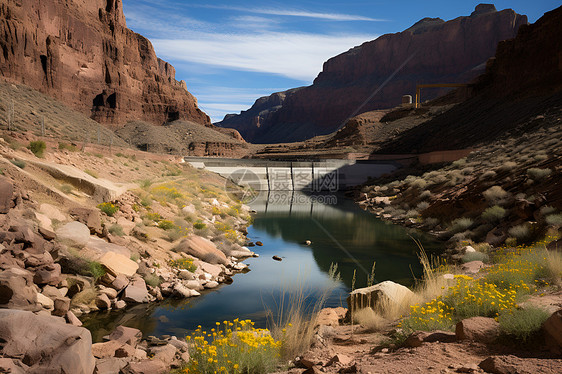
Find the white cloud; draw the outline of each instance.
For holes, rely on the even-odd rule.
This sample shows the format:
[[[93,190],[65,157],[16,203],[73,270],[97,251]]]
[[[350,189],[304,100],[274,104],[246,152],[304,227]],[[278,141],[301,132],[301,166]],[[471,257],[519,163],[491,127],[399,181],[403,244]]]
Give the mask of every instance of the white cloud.
[[[229,10],[259,14],[282,16],[313,18],[318,19],[332,21],[367,21],[374,22],[387,21],[383,19],[379,19],[363,16],[338,13],[329,13],[315,12],[303,10],[285,9],[252,8],[247,8],[228,6],[198,5],[191,5],[195,7],[201,7],[215,9]]]
[[[217,66],[234,70],[250,71],[275,74],[306,82],[311,82],[321,69],[323,62],[332,57],[366,41],[374,39],[375,35],[325,35],[319,34],[266,32],[258,34],[192,33],[190,38],[170,39],[152,39],[152,41],[160,58]]]

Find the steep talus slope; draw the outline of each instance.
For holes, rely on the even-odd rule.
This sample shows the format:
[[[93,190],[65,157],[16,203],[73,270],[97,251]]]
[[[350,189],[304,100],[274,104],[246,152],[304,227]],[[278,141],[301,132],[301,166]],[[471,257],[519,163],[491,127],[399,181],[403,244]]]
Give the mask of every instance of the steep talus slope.
[[[0,74],[8,81],[24,84],[49,95],[100,122],[110,124],[122,124],[130,120],[141,119],[158,125],[170,120],[184,119],[206,125],[211,124],[208,116],[198,108],[196,100],[187,90],[185,82],[176,80],[174,67],[157,57],[149,40],[127,28],[122,8],[122,0],[1,0],[0,5]]]
[[[480,4],[470,16],[457,18],[446,22],[439,19],[424,19],[403,32],[384,35],[329,60],[324,65],[323,70],[311,86],[300,89],[286,96],[281,106],[268,111],[265,116],[248,111],[238,116],[228,116],[218,125],[238,129],[247,141],[260,143],[302,140],[317,135],[330,133],[339,128],[350,116],[372,110],[396,106],[400,101],[402,95],[414,93],[416,83],[466,82],[476,77],[489,58],[494,55],[498,42],[515,36],[520,26],[527,23],[527,17],[519,15],[512,10],[496,11],[494,6]],[[385,86],[380,88],[382,83],[390,77],[404,62],[405,64]],[[440,92],[428,90],[424,95],[428,98]],[[376,94],[363,106],[361,105],[377,90]]]
[[[398,139],[388,142],[378,153],[422,152],[470,147],[480,142],[492,140],[508,131],[515,129],[519,124],[526,123],[519,131],[528,131],[534,126],[540,126],[542,115],[545,111],[556,112],[557,108],[562,108],[562,41],[560,37],[562,30],[562,7],[546,13],[535,23],[521,28],[516,38],[500,43],[495,58],[489,61],[486,73],[477,81],[472,98],[437,117],[403,133]],[[535,122],[528,120],[539,116]]]

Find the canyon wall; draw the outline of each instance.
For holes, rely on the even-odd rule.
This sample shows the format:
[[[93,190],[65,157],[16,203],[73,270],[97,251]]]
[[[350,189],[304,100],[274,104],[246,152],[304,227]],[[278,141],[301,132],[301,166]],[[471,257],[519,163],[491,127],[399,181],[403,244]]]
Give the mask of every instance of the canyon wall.
[[[262,98],[249,110],[238,115],[229,115],[216,125],[238,129],[247,141],[259,143],[273,143],[304,140],[313,136],[330,133],[341,127],[349,117],[368,111],[400,105],[402,94],[415,94],[415,86],[419,83],[462,83],[470,81],[483,72],[488,59],[494,55],[498,42],[515,37],[520,26],[527,24],[527,16],[518,15],[512,9],[497,11],[493,5],[480,4],[470,16],[459,17],[446,22],[437,18],[425,18],[403,32],[382,36],[330,59],[324,64],[323,69],[311,86],[275,95],[284,97],[282,101]],[[422,94],[424,100],[434,97],[444,91],[427,89]],[[273,105],[264,109],[262,103],[271,101]]]
[[[157,57],[149,40],[127,28],[121,0],[0,0],[0,73],[5,80],[27,85],[54,98],[102,123],[120,125],[132,120],[144,120],[154,124],[161,124],[169,120],[183,119],[210,126],[210,118],[198,108],[196,98],[189,93],[185,81],[176,81],[174,67]]]

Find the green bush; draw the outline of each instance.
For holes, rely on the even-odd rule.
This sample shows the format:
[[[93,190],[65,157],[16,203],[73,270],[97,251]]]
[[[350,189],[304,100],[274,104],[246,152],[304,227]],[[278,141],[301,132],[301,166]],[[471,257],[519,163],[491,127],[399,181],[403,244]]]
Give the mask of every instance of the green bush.
[[[158,223],[158,227],[164,230],[170,230],[177,226],[171,221],[169,220],[162,220]]]
[[[182,269],[187,270],[194,273],[197,268],[192,259],[182,258],[177,260],[173,260],[169,262],[169,266],[179,269]]]
[[[531,232],[528,225],[526,224],[522,224],[510,228],[507,233],[512,237],[516,238],[519,241],[524,241],[528,239],[529,239]]]
[[[94,171],[89,169],[85,169],[84,172],[89,175],[92,176],[92,177],[97,179],[99,177],[98,173]]]
[[[119,207],[109,202],[106,202],[99,204],[97,207],[104,213],[109,216],[113,216],[119,209]]]
[[[506,214],[506,210],[498,205],[494,205],[494,206],[487,208],[482,214],[482,219],[489,222],[493,223],[498,222],[503,218],[504,218]]]
[[[113,235],[120,236],[120,237],[124,236],[124,231],[122,226],[118,224],[112,224],[108,229],[109,233],[110,233]]]
[[[145,279],[146,284],[154,288],[159,286],[162,282],[162,279],[158,276],[154,274],[148,274],[144,276],[144,281]]]
[[[37,157],[43,158],[42,157],[44,156],[44,152],[46,148],[46,145],[44,141],[31,141],[28,146],[27,148]]]
[[[98,262],[94,261],[90,261],[88,264],[88,271],[91,276],[96,280],[97,280],[106,274],[106,271],[102,264]]]
[[[199,220],[193,224],[193,227],[198,230],[202,230],[206,228],[206,224]]]
[[[465,231],[469,229],[474,223],[475,222],[471,219],[466,217],[463,218],[459,218],[454,220],[451,225],[449,231],[453,233],[457,233]]]
[[[550,214],[552,215],[548,215],[545,220],[548,225],[556,226],[558,227],[562,226],[562,214]]]
[[[527,170],[527,173],[528,177],[536,181],[540,180],[548,176],[552,173],[552,170],[550,169],[531,168]]]
[[[11,163],[16,166],[20,168],[20,169],[24,169],[26,165],[25,161],[18,159],[13,159],[15,160],[11,160]]]
[[[73,189],[71,185],[65,184],[64,184],[59,187],[59,188],[63,193],[67,194],[71,193]]]
[[[550,313],[543,309],[534,307],[528,307],[530,308],[511,310],[511,311],[500,314],[498,321],[500,325],[501,332],[511,338],[514,338],[518,340],[525,341],[535,333],[539,331],[542,325],[549,317]]]
[[[72,152],[76,152],[78,150],[76,146],[72,144],[64,143],[60,142],[58,146],[58,149],[61,150],[67,150]]]
[[[481,261],[485,263],[489,262],[489,256],[485,253],[480,252],[476,251],[478,252],[469,252],[465,254],[462,258],[462,263],[467,263],[473,261]]]
[[[493,186],[491,187],[485,191],[483,193],[484,198],[491,204],[500,204],[510,196],[510,194],[504,190],[501,186]]]

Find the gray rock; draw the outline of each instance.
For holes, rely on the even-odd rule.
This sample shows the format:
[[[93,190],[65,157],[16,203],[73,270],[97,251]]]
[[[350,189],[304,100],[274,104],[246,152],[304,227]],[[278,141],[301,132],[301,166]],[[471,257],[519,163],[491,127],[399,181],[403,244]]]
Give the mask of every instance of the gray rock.
[[[57,240],[58,241],[72,246],[83,247],[87,244],[90,238],[90,231],[88,227],[82,223],[75,221],[66,224],[56,230]]]

